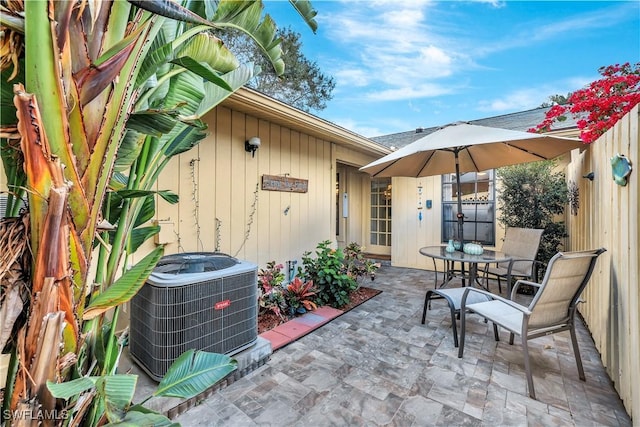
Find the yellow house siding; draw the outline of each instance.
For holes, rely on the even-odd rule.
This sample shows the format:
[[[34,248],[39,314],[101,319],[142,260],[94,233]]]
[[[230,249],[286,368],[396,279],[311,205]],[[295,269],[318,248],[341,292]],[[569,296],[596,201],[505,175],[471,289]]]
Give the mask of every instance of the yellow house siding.
[[[424,246],[437,245],[441,243],[441,219],[442,215],[441,202],[441,176],[420,178],[412,178],[396,177],[392,178],[392,204],[393,208],[392,225],[392,262],[394,266],[414,268],[433,269],[433,263],[430,259],[419,254],[419,249]],[[422,189],[421,205],[422,221],[419,220],[418,202],[419,198],[418,191],[420,185]],[[432,208],[427,210],[425,206],[426,200],[432,200]]]
[[[205,117],[210,133],[197,147],[174,158],[159,177],[156,189],[173,191],[180,196],[180,202],[173,206],[159,198],[155,220],[161,224],[163,239],[167,241],[165,253],[218,250],[256,263],[262,268],[270,261],[284,263],[289,260],[300,260],[304,251],[314,251],[317,244],[324,240],[335,241],[335,151],[331,142],[223,107],[218,107]],[[286,176],[308,180],[308,193],[300,193],[262,190],[262,175]],[[262,144],[253,158],[244,149],[245,140],[253,136],[259,136]],[[154,246],[149,241],[130,261],[136,262]],[[354,236],[363,236],[363,230],[354,230]],[[357,218],[358,227],[362,226],[362,218]]]
[[[568,178],[579,184],[580,204],[578,215],[569,217],[570,250],[577,250],[602,247],[607,249],[599,261],[590,283],[583,294],[586,303],[580,306],[580,311],[587,323],[605,366],[631,416],[640,414],[640,384],[636,381],[640,368],[640,312],[638,279],[640,275],[638,243],[640,239],[638,216],[640,212],[640,177],[638,173],[639,151],[638,105],[632,111],[582,153],[573,153],[572,161],[568,168]],[[634,164],[627,186],[618,186],[612,179],[610,158],[617,153],[625,154]],[[591,171],[595,172],[595,179],[590,181],[581,177]]]

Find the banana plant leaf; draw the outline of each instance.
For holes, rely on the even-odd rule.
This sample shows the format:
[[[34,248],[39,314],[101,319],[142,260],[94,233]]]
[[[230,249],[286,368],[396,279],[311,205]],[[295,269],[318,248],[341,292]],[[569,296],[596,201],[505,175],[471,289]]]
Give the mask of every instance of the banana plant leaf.
[[[131,235],[129,236],[128,251],[134,253],[139,249],[142,244],[152,237],[160,232],[161,227],[156,225],[157,226],[139,227],[133,229]]]
[[[156,195],[157,194],[170,204],[176,204],[179,200],[179,196],[175,193],[168,190],[153,191],[149,190],[122,190],[117,192],[117,193],[122,199],[129,198],[144,197]]]
[[[159,137],[171,131],[179,121],[175,118],[178,116],[178,111],[174,110],[163,111],[153,110],[145,110],[131,114],[126,126],[127,128],[143,134]]]
[[[182,354],[170,367],[160,383],[157,390],[153,395],[156,396],[177,397],[187,399],[195,396],[214,385],[236,369],[238,362],[226,355],[201,351],[196,351],[192,349]]]
[[[220,39],[210,34],[204,33],[200,33],[191,38],[180,50],[178,54],[179,56],[191,58],[199,63],[205,63],[221,74],[229,72],[235,69],[240,65],[238,60],[233,53],[229,51]]]
[[[163,247],[157,247],[132,268],[128,270],[107,289],[102,292],[95,297],[86,308],[82,318],[85,320],[89,320],[109,310],[130,300],[139,290],[144,284],[149,275],[163,254]]]

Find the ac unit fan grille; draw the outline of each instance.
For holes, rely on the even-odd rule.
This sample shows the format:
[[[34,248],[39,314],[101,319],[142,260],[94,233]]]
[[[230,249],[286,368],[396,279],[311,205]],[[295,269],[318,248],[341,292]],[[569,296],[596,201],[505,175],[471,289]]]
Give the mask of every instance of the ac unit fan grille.
[[[253,343],[257,338],[257,276],[255,269],[248,272],[180,286],[155,286],[148,282],[132,300],[131,319],[131,355],[157,381],[162,378],[172,363],[186,350],[193,349],[225,354],[240,350]]]

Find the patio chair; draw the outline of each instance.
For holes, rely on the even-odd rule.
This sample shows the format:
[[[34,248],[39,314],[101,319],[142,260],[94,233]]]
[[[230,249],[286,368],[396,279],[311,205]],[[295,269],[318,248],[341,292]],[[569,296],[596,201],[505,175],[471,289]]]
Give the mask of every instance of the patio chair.
[[[580,380],[586,381],[579,351],[575,329],[575,314],[580,295],[589,280],[598,257],[605,249],[601,248],[596,250],[560,253],[551,258],[543,280],[540,284],[519,279],[514,286],[511,300],[474,288],[466,288],[461,301],[460,311],[461,332],[458,358],[462,358],[464,350],[467,313],[475,313],[493,323],[495,341],[499,341],[498,325],[510,331],[509,343],[513,344],[515,334],[521,337],[529,394],[531,398],[536,399],[529,358],[528,340],[564,331],[569,329]],[[529,306],[520,305],[513,300],[518,287],[523,284],[539,288]],[[488,297],[489,301],[475,302],[479,296]]]
[[[460,287],[456,288],[446,288],[428,289],[425,296],[422,319],[422,324],[425,324],[427,310],[430,306],[430,301],[434,299],[445,299],[448,305],[450,312],[451,321],[454,344],[455,348],[459,346],[458,335],[457,331],[456,320],[459,316],[462,297],[467,287]],[[481,294],[473,294],[469,296],[469,302],[478,302],[489,301],[490,298]]]
[[[513,257],[509,263],[487,264],[485,269],[484,276],[487,287],[488,285],[488,279],[497,279],[499,292],[502,294],[501,279],[507,279],[507,295],[511,295],[511,279],[516,278],[520,279],[535,280],[536,263],[535,259],[540,245],[541,237],[544,231],[543,229],[533,229],[513,227],[506,228],[504,241],[500,251]]]

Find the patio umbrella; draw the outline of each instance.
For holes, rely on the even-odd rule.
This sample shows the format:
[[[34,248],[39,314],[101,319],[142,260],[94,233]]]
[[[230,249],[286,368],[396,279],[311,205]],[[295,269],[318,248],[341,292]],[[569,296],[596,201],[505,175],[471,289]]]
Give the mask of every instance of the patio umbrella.
[[[461,172],[478,172],[505,166],[536,161],[552,159],[574,149],[583,147],[582,141],[576,139],[503,129],[469,124],[464,122],[458,122],[442,127],[410,144],[359,169],[376,177],[422,177],[455,173],[458,195],[457,199],[458,211],[458,238],[463,242],[463,219],[460,183]]]

